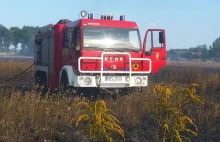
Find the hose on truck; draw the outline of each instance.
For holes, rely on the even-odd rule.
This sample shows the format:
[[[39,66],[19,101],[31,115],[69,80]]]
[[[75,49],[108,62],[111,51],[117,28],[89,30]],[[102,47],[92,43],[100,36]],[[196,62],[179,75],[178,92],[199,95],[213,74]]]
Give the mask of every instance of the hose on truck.
[[[38,62],[35,62],[33,63],[27,68],[15,76],[7,80],[0,82],[0,85],[10,81],[16,78],[21,75],[28,70],[34,65]]]

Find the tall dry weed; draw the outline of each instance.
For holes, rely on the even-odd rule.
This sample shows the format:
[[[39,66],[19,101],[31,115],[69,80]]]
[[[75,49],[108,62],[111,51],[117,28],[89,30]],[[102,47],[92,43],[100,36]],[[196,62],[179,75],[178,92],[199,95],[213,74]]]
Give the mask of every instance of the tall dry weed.
[[[116,114],[114,116],[120,121],[121,127],[126,130],[132,130],[136,128],[139,132],[137,138],[147,134],[142,131],[154,132],[154,128],[160,127],[157,132],[157,136],[161,138],[165,135],[164,139],[169,140],[173,137],[175,139],[180,139],[189,138],[190,134],[199,134],[199,136],[211,138],[215,134],[220,132],[220,113],[219,109],[220,99],[220,73],[212,69],[206,70],[200,68],[186,67],[176,67],[168,66],[161,72],[155,75],[149,76],[149,86],[145,88],[143,92],[125,96],[120,96],[116,101],[106,100],[106,106]],[[61,95],[44,96],[46,98],[41,98],[36,91],[26,92],[25,95],[21,95],[21,92],[15,92],[13,88],[19,89],[23,86],[32,86],[33,82],[33,67],[32,69],[15,79],[0,87],[0,141],[43,141],[45,140],[58,141],[62,138],[66,139],[62,141],[76,141],[74,138],[77,130],[68,123],[73,118],[77,119],[80,116],[75,112],[84,110],[83,108],[73,109],[76,103],[86,100],[83,98],[77,98],[67,99]],[[13,62],[0,62],[0,82],[14,76],[22,70],[28,67],[31,63]],[[200,85],[196,87],[198,97],[190,86],[185,86],[193,82]],[[204,105],[199,106],[195,106],[195,103],[199,103],[201,97],[205,99]],[[179,85],[170,86],[162,85],[171,83],[176,81]],[[155,91],[153,94],[153,88],[156,84],[160,84],[160,87],[157,86]],[[81,121],[78,126],[82,126],[85,122]],[[152,121],[151,117],[158,121]],[[215,139],[212,141],[217,141],[220,139]],[[195,130],[197,126],[199,131]],[[200,141],[199,137],[197,141]],[[83,141],[82,139],[78,141]]]
[[[80,114],[77,118],[72,119],[71,123],[75,122],[76,127],[78,127],[81,122],[82,124],[80,125],[82,132],[83,132],[92,140],[104,141],[106,140],[112,142],[114,138],[113,138],[115,134],[120,134],[125,141],[124,130],[120,127],[120,123],[118,119],[114,116],[112,111],[109,109],[108,109],[104,100],[98,100],[95,102],[85,102],[85,101],[77,103],[75,107],[78,111]]]
[[[158,131],[156,135],[156,140],[159,141],[162,137],[162,141],[182,141],[182,139],[185,139],[190,140],[185,136],[184,136],[183,132],[187,132],[197,136],[197,133],[198,129],[196,125],[190,117],[185,114],[184,115],[183,109],[186,105],[195,104],[204,104],[203,99],[200,97],[196,95],[196,91],[195,88],[198,84],[192,84],[188,87],[179,87],[174,84],[170,84],[172,85],[165,86],[157,85],[154,87],[154,91],[152,94],[155,99],[153,102],[148,102],[148,107],[149,111],[153,114],[152,118],[158,123]],[[187,128],[187,124],[190,124],[194,127],[190,128]]]
[[[58,135],[64,132],[68,132],[70,127],[68,123],[73,117],[72,107],[74,100],[70,101],[60,98],[56,100],[56,97],[47,99],[43,98],[35,92],[27,92],[24,96],[17,92],[13,91],[11,96],[3,95],[0,96],[0,141],[14,141],[18,142],[23,141],[37,141],[52,140],[59,139]]]

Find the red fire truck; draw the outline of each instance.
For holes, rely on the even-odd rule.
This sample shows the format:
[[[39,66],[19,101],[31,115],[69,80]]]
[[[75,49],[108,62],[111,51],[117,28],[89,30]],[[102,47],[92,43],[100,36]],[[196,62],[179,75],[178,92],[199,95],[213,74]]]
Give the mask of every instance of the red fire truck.
[[[91,12],[81,11],[79,20],[71,21],[64,18],[55,24],[50,24],[40,28],[35,37],[35,82],[47,88],[53,89],[58,88],[62,85],[77,88],[116,88],[139,87],[143,87],[148,85],[148,75],[151,73],[156,73],[162,67],[166,65],[166,46],[165,29],[147,29],[142,46],[139,30],[136,22],[126,20],[125,15],[107,13]]]

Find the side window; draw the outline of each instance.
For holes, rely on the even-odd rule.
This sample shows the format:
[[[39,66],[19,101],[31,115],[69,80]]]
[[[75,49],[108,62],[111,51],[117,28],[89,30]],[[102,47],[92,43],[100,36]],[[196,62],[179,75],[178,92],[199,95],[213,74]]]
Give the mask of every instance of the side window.
[[[71,40],[72,38],[71,43],[72,47],[76,48],[78,46],[79,42],[79,28],[74,28],[71,33],[72,33],[71,36]]]
[[[151,54],[152,48],[162,48],[164,47],[164,43],[160,43],[163,42],[160,40],[164,40],[164,35],[161,37],[159,36],[161,36],[160,33],[162,34],[164,34],[163,32],[161,33],[161,31],[148,31],[147,39],[146,44],[146,50],[145,52],[149,54]]]
[[[164,44],[162,43],[160,43],[160,34],[158,34],[162,31],[153,31],[153,47],[156,48],[160,48],[164,47]]]
[[[64,48],[70,48],[70,47],[71,43],[70,45],[71,41],[73,28],[67,28],[65,31],[65,43]]]

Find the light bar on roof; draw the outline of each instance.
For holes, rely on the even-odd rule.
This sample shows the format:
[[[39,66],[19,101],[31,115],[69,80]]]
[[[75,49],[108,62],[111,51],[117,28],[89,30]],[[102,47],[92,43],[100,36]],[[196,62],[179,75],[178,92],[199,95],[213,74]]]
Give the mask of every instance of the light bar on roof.
[[[119,20],[121,21],[125,21],[125,16],[127,15],[119,14],[109,13],[95,12],[88,12],[84,10],[80,12],[81,17],[83,18],[88,17],[88,19],[94,19],[94,16],[98,14],[102,15],[100,17],[100,19],[107,20],[112,20],[117,14],[119,16]]]

